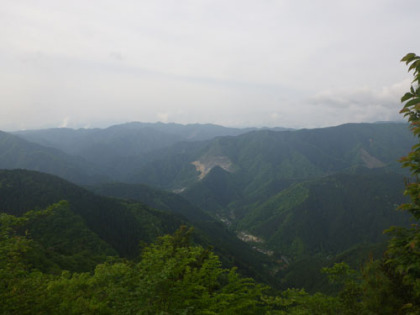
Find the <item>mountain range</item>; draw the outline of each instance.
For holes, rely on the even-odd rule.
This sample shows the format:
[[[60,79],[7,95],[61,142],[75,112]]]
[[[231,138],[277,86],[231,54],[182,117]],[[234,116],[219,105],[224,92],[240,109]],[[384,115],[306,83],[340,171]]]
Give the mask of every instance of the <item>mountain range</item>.
[[[26,169],[56,175],[75,184],[45,174],[20,171],[1,171],[0,179],[1,208],[18,215],[31,208],[41,208],[62,200],[68,200],[70,213],[87,225],[84,229],[102,241],[108,252],[128,256],[138,251],[138,241],[149,241],[158,235],[172,231],[180,224],[190,224],[197,228],[199,242],[213,245],[226,263],[239,265],[245,272],[263,279],[291,286],[302,283],[298,275],[303,270],[309,270],[307,262],[312,261],[324,265],[342,259],[358,264],[362,262],[362,247],[376,252],[387,239],[381,232],[392,224],[408,225],[408,218],[394,210],[404,199],[403,194],[405,173],[399,167],[398,159],[409,151],[415,140],[406,124],[390,123],[366,124],[349,124],[328,128],[293,130],[239,129],[208,125],[190,125],[129,123],[102,129],[52,129],[16,132],[12,134],[0,132],[0,169]],[[315,276],[312,282],[302,284],[310,289],[320,280]]]

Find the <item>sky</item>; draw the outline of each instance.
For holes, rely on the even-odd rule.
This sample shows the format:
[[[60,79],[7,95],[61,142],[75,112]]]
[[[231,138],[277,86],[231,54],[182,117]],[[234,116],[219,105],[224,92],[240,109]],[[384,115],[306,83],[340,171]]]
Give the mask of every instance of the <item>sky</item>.
[[[57,127],[84,128],[102,127],[132,121],[150,122],[209,123],[235,127],[263,127],[316,128],[353,122],[399,121],[400,98],[410,86],[411,76],[400,60],[408,52],[420,53],[420,0],[187,0],[71,0],[0,0],[0,130],[9,131]]]

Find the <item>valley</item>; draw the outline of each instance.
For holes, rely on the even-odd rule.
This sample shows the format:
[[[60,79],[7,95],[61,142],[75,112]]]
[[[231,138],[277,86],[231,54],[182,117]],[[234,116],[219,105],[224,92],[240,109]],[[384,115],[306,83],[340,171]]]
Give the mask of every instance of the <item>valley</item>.
[[[289,269],[295,273],[309,256],[323,260],[326,266],[339,259],[340,255],[356,246],[382,246],[387,238],[381,232],[392,224],[408,226],[408,217],[396,212],[395,208],[403,202],[404,174],[396,160],[410,148],[414,140],[406,124],[352,124],[313,130],[240,130],[204,125],[193,126],[131,123],[103,129],[82,130],[58,129],[19,132],[15,134],[1,133],[0,169],[20,168],[48,173],[62,177],[97,194],[120,199],[103,199],[77,187],[57,189],[71,184],[52,183],[59,180],[39,174],[20,171],[2,172],[3,188],[12,185],[7,178],[23,182],[26,186],[14,184],[20,192],[14,202],[8,197],[16,194],[3,189],[2,208],[14,210],[13,214],[67,200],[72,211],[84,219],[89,228],[121,255],[136,256],[135,244],[140,241],[150,241],[161,234],[174,232],[177,226],[184,224],[196,226],[198,243],[213,245],[224,263],[240,266],[240,271],[282,288]],[[125,223],[112,220],[114,226],[96,227],[94,210],[105,203],[112,217],[117,217],[136,225],[126,230]],[[365,256],[356,252],[349,263],[356,268],[362,264]],[[313,282],[306,285],[306,290],[318,290],[318,275]],[[90,203],[83,203],[81,197],[71,196],[71,190],[90,199]],[[124,250],[119,242],[128,237],[124,242]]]

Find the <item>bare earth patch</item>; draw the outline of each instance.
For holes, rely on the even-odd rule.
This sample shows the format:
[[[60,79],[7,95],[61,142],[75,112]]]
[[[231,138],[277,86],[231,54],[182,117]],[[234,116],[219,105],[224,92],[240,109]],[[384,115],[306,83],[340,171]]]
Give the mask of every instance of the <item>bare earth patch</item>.
[[[210,171],[210,170],[216,166],[218,166],[225,170],[229,172],[233,172],[233,165],[229,158],[225,156],[209,156],[201,158],[198,160],[191,163],[196,167],[196,170],[200,173],[199,178],[200,180],[204,178]]]

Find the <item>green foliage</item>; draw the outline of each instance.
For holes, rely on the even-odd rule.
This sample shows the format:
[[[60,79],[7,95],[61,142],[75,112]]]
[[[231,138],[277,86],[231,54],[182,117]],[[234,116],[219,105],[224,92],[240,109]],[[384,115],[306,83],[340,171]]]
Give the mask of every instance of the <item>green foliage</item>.
[[[402,165],[410,170],[413,180],[412,182],[407,182],[406,186],[405,195],[410,196],[410,202],[401,205],[400,209],[408,212],[413,216],[414,222],[410,228],[393,228],[389,230],[393,236],[386,253],[386,259],[385,263],[389,273],[399,280],[407,288],[405,303],[404,307],[411,311],[412,310],[420,311],[420,231],[418,222],[420,218],[420,182],[418,178],[420,171],[420,145],[416,143],[408,155],[401,159]],[[405,56],[401,61],[409,65],[409,72],[412,71],[414,76],[410,90],[403,96],[401,100],[404,104],[401,111],[408,119],[412,132],[416,137],[420,137],[420,57],[412,53]]]
[[[327,315],[342,314],[342,308],[338,299],[338,298],[329,296],[319,293],[310,296],[304,289],[287,289],[277,296],[265,296],[265,302],[270,306],[271,310],[266,314],[278,314],[284,315],[288,314],[303,315],[312,315],[310,314],[321,315],[325,314]]]
[[[142,204],[125,202],[117,199],[100,196],[57,177],[43,173],[25,170],[0,170],[0,210],[9,214],[20,215],[31,209],[42,209],[61,200],[67,200],[69,204],[69,212],[54,215],[51,224],[43,223],[47,229],[39,228],[42,232],[47,232],[53,229],[55,225],[65,226],[70,223],[75,234],[76,227],[81,232],[80,236],[87,233],[81,231],[81,225],[85,225],[84,230],[89,230],[121,256],[133,258],[137,256],[139,249],[138,245],[140,241],[150,242],[160,235],[174,232],[185,220],[176,215],[155,210]],[[104,245],[97,244],[98,248]]]
[[[236,235],[227,229],[221,222],[180,196],[176,194],[156,189],[148,186],[137,184],[130,184],[114,183],[89,187],[94,191],[103,195],[139,201],[151,207],[177,214],[181,214],[189,220],[194,227],[193,241],[205,247],[212,246],[213,250],[219,257],[224,267],[238,266],[238,272],[244,275],[253,277],[255,279],[275,286],[276,284],[271,274],[268,273],[269,266],[274,265],[273,261],[268,257],[254,250],[247,244],[239,240]],[[146,228],[147,230],[153,225],[149,224]],[[147,215],[141,213],[142,218]]]
[[[183,227],[172,236],[166,235],[144,248],[139,262],[111,260],[96,267],[94,273],[71,273],[65,270],[59,275],[48,274],[37,270],[25,259],[25,255],[36,247],[36,242],[29,239],[27,235],[20,236],[16,234],[16,229],[43,216],[51,215],[52,207],[46,211],[31,212],[20,218],[5,214],[1,214],[0,254],[0,275],[2,280],[0,287],[0,312],[6,314],[43,314],[47,313],[66,314],[263,314],[268,306],[262,300],[264,287],[255,283],[252,279],[240,277],[235,269],[223,269],[219,260],[211,251],[198,246],[191,246],[189,241],[191,230]]]
[[[4,213],[0,213],[0,299],[0,313],[5,314],[13,313],[14,314],[31,314],[30,310],[33,303],[42,296],[42,290],[45,286],[42,273],[32,272],[31,261],[30,257],[32,256],[35,246],[34,242],[25,236],[19,235],[17,231],[26,224],[31,221],[46,215],[51,212],[52,208],[42,211],[32,211],[19,218]]]

